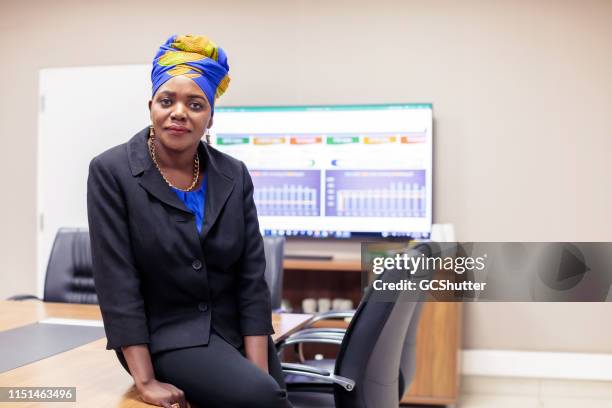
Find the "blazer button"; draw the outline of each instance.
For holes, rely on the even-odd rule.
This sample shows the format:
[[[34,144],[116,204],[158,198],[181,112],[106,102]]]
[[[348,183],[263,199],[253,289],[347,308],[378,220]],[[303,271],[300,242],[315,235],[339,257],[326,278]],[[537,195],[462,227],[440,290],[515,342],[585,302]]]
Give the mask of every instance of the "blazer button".
[[[192,266],[194,270],[200,270],[202,267],[202,262],[199,260],[197,259],[192,262]]]
[[[208,309],[208,304],[204,302],[198,304],[198,309],[203,312],[206,312]]]

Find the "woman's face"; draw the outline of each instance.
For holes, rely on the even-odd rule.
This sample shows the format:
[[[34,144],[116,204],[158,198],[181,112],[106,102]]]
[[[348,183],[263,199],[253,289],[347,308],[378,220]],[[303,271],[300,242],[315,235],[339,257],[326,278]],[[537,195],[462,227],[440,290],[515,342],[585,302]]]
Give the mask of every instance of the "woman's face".
[[[157,91],[149,103],[150,114],[156,137],[166,149],[178,151],[183,151],[191,148],[199,142],[207,128],[212,125],[211,109],[205,95],[199,86],[189,78],[184,76],[176,76],[165,82]]]

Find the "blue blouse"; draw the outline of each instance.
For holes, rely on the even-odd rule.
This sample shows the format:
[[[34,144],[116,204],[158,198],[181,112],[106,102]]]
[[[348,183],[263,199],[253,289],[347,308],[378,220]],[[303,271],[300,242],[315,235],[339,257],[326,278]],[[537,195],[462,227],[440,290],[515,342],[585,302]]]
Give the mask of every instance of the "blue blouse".
[[[172,189],[180,199],[184,202],[185,206],[195,214],[196,220],[196,224],[199,234],[201,232],[203,225],[205,210],[206,182],[206,177],[204,176],[201,186],[198,190],[187,192],[172,187]]]

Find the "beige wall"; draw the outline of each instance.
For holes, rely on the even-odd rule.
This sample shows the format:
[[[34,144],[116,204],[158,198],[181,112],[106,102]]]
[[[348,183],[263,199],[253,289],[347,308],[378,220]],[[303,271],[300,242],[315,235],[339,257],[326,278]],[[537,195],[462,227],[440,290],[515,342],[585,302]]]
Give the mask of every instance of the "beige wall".
[[[35,291],[37,82],[39,68],[111,64],[148,63],[160,43],[171,33],[206,33],[228,51],[233,79],[223,104],[269,104],[433,102],[435,119],[435,222],[454,222],[460,240],[603,240],[612,241],[612,165],[608,157],[612,151],[612,1],[490,1],[265,1],[182,2],[138,1],[127,2],[3,1],[0,5],[0,31],[2,59],[0,71],[0,135],[4,148],[0,168],[4,183],[3,199],[0,203],[0,297]],[[466,306],[464,346],[468,348],[497,348],[539,350],[612,352],[611,306],[607,304],[483,304]],[[355,254],[356,245],[337,245],[339,252]],[[319,250],[321,246],[298,245],[293,248]]]

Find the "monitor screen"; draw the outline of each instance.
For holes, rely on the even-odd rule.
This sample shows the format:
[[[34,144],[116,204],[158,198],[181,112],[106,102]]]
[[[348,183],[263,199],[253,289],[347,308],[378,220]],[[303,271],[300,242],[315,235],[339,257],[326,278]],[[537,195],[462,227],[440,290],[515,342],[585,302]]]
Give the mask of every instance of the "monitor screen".
[[[432,104],[393,104],[387,105],[241,107],[219,107],[215,109],[212,143],[216,148],[242,161],[247,165],[254,184],[254,197],[262,233],[269,235],[348,238],[352,236],[371,236],[428,238],[432,223]]]

